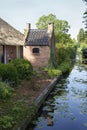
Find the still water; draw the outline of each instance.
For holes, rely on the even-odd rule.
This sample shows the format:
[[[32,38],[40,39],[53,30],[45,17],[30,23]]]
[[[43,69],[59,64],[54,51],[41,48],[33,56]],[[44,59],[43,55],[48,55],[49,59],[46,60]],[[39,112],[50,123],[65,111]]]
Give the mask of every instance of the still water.
[[[28,128],[28,130],[87,130],[87,70],[83,67],[79,66],[75,66],[71,72],[68,77],[62,78],[61,79],[57,84],[55,87],[56,88],[52,91],[44,104],[45,105],[41,108],[41,112],[36,121],[33,122],[33,127]]]

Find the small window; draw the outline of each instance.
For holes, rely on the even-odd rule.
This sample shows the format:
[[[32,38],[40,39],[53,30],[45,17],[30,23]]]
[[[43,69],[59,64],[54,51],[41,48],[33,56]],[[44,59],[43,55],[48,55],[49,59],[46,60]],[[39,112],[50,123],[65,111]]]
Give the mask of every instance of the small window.
[[[39,53],[39,48],[33,48],[33,53]]]

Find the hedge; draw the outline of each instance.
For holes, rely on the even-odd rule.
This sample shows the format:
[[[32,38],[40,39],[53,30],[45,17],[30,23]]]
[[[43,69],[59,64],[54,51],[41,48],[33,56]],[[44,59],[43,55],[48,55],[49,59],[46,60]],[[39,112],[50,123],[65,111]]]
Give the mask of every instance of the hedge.
[[[9,84],[9,85],[16,86],[18,85],[18,76],[17,69],[11,64],[4,64],[0,63],[0,77],[1,81],[3,81]]]
[[[31,78],[33,74],[33,68],[31,64],[28,60],[22,59],[14,59],[14,61],[13,59],[11,63],[16,67],[18,74],[19,79],[31,79]]]

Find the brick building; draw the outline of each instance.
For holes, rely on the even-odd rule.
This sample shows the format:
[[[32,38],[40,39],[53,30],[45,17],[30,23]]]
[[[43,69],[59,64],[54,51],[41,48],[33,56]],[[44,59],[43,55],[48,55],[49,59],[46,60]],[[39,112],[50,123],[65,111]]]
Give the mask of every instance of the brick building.
[[[27,24],[27,33],[25,41],[24,52],[24,58],[27,59],[32,63],[33,67],[43,67],[47,65],[51,55],[52,50],[55,51],[54,35],[54,27],[53,23],[49,23],[48,26],[48,30],[47,30],[31,29],[31,25],[29,24]]]

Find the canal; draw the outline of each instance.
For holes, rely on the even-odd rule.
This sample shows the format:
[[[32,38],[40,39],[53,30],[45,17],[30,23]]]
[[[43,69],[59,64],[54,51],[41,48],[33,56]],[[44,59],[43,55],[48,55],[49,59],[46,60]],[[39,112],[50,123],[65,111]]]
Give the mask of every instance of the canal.
[[[50,94],[40,111],[40,113],[38,116],[36,121],[33,121],[33,125],[28,128],[28,130],[87,130],[87,70],[83,67],[79,65],[75,65],[73,69],[69,75],[61,78],[61,79],[57,84],[54,89]]]

